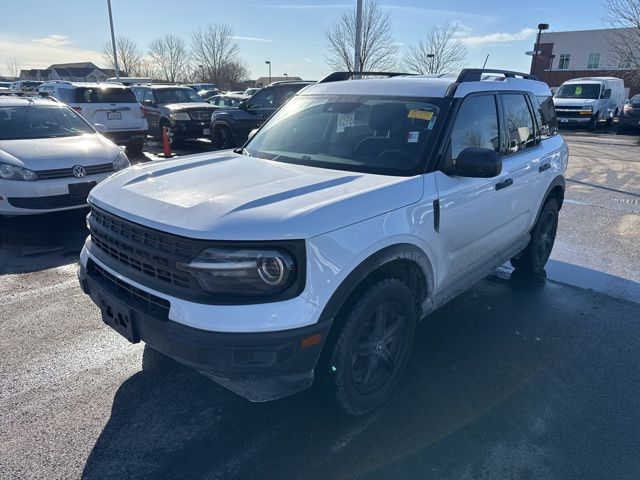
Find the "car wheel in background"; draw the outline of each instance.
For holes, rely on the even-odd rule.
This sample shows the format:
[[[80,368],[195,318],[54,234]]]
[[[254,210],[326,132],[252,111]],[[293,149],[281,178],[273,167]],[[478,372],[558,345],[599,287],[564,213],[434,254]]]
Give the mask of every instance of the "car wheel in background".
[[[593,115],[590,120],[587,127],[588,130],[593,131],[596,129],[598,121],[598,115],[597,113]]]
[[[417,317],[414,298],[408,286],[398,279],[388,278],[377,282],[367,288],[348,311],[344,312],[344,323],[329,339],[319,367],[320,382],[328,389],[332,400],[348,413],[354,415],[360,415],[370,412],[384,403],[399,382],[405,370],[411,353]]]
[[[543,271],[551,253],[554,243],[557,231],[558,221],[558,204],[555,198],[551,198],[547,200],[542,209],[538,220],[531,233],[531,238],[528,245],[518,256],[511,259],[510,262],[516,270],[533,274],[539,274]]]
[[[129,155],[139,155],[142,153],[144,146],[144,140],[142,139],[135,139],[137,140],[133,140],[126,145],[126,153]]]
[[[215,127],[213,135],[214,144],[216,148],[223,149],[228,149],[235,148],[235,141],[233,135],[231,131],[228,127],[219,125]]]

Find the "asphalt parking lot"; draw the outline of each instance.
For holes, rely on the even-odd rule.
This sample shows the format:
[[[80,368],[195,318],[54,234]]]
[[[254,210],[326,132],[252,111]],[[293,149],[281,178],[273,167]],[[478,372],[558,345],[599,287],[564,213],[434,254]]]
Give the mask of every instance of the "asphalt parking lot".
[[[129,344],[102,323],[96,307],[80,292],[75,275],[78,254],[85,237],[84,211],[0,221],[0,451],[0,478],[77,478],[340,479],[400,479],[555,478],[635,479],[640,477],[640,270],[640,137],[602,129],[596,132],[563,131],[571,152],[565,204],[561,212],[558,237],[545,280],[527,281],[505,267],[444,307],[419,326],[411,367],[399,390],[382,409],[366,417],[350,418],[327,407],[316,389],[273,403],[251,404],[197,374],[171,362],[161,365],[143,362],[144,346]],[[209,151],[212,145],[201,140],[175,153]],[[147,155],[133,161],[155,161],[160,148],[150,142]]]

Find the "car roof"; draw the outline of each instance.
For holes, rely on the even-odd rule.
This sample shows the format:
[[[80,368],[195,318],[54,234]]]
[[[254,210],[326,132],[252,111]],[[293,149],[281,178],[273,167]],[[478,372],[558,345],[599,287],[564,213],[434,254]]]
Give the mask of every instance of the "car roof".
[[[299,95],[332,94],[357,94],[406,97],[421,97],[442,98],[446,96],[451,86],[457,84],[454,97],[458,98],[477,91],[515,90],[520,91],[528,91],[538,95],[551,95],[550,89],[546,83],[535,80],[487,74],[482,76],[482,80],[458,82],[459,77],[454,75],[398,75],[388,78],[369,78],[353,80],[329,81],[331,82],[313,84],[302,91]]]
[[[0,106],[3,107],[28,106],[37,106],[39,105],[64,107],[65,105],[56,100],[38,95],[29,96],[7,95],[0,95]]]
[[[60,87],[73,88],[81,87],[92,88],[120,88],[124,89],[131,88],[128,86],[111,82],[106,82],[102,83],[98,82],[80,82],[58,81],[50,81],[41,83],[40,87],[51,86],[55,85]]]

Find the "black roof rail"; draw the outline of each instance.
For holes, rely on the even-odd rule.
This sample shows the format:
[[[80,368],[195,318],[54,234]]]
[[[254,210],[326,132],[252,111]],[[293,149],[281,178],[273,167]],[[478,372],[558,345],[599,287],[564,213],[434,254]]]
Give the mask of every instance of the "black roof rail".
[[[536,80],[538,78],[534,75],[520,72],[498,69],[467,68],[461,71],[456,81],[458,83],[477,81],[481,81],[483,74],[501,74],[505,77],[511,78],[522,77],[523,79]]]
[[[406,75],[415,75],[410,73],[396,72],[355,72],[344,71],[340,72],[334,72],[330,74],[318,81],[318,83],[326,83],[338,81],[348,80],[356,76],[375,76],[392,77]]]

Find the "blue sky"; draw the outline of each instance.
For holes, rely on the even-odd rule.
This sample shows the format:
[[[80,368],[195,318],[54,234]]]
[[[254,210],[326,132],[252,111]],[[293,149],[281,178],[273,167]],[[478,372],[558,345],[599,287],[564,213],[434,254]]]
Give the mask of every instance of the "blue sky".
[[[162,0],[112,0],[116,34],[131,37],[144,49],[155,38],[166,33],[176,34],[188,40],[193,30],[209,23],[220,22],[233,26],[242,57],[246,61],[253,78],[268,74],[264,60],[272,60],[273,77],[285,73],[315,80],[329,71],[325,63],[324,32],[343,11],[355,5],[355,0],[199,0],[166,1]],[[536,25],[541,22],[549,23],[554,31],[602,28],[603,0],[582,0],[576,9],[576,1],[540,0],[533,2],[521,2],[513,0],[459,0],[455,2],[428,0],[379,0],[380,5],[391,14],[395,42],[399,43],[401,53],[414,44],[434,25],[449,22],[459,23],[462,37],[469,47],[468,66],[481,66],[486,55],[490,54],[488,67],[527,70],[531,59],[523,53],[533,47]],[[2,1],[0,23],[0,72],[6,73],[6,60],[16,57],[25,68],[43,68],[52,63],[91,60],[102,65],[100,52],[109,35],[106,0],[66,0],[54,3],[34,0]]]

